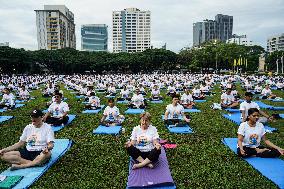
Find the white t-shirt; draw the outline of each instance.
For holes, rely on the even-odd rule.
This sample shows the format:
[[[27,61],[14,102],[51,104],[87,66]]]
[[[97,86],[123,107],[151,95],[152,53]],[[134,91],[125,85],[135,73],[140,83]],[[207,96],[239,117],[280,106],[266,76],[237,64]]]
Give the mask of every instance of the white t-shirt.
[[[25,127],[23,132],[20,138],[21,141],[25,141],[27,143],[26,146],[27,150],[30,151],[41,151],[46,147],[49,142],[54,142],[54,133],[50,125],[46,123],[42,123],[44,124],[39,128],[37,128],[32,124],[30,124]]]
[[[88,103],[92,105],[90,106],[96,106],[96,107],[100,106],[100,99],[96,96],[90,96],[88,100]]]
[[[156,127],[149,125],[148,129],[146,130],[142,130],[140,126],[139,124],[138,126],[134,127],[132,133],[131,138],[129,139],[137,141],[135,147],[141,151],[142,152],[146,152],[150,151],[155,148],[154,147],[153,140],[155,140],[159,138],[159,136]]]
[[[136,94],[135,93],[131,99],[131,101],[132,101],[134,105],[139,106],[143,103],[144,99],[143,95],[141,94],[138,95]]]
[[[202,94],[201,93],[200,89],[193,89],[192,91],[192,95],[196,97],[198,97]]]
[[[246,101],[245,101],[241,103],[240,106],[240,111],[243,111],[244,109],[245,113],[245,117],[249,116],[248,115],[248,110],[251,108],[257,108],[259,110],[260,109],[257,103],[253,102],[253,101],[249,103]]]
[[[268,96],[272,93],[270,89],[268,89],[264,88],[261,93],[261,95],[266,96]]]
[[[265,133],[265,129],[262,123],[258,122],[257,122],[255,127],[252,127],[248,125],[248,122],[243,122],[245,123],[241,123],[238,129],[238,134],[242,135],[244,138],[242,144],[244,146],[254,148],[258,147],[260,144],[261,139],[262,137]]]
[[[63,112],[64,113],[69,111],[69,107],[67,103],[66,102],[62,102],[59,104],[55,102],[54,102],[49,106],[48,111],[49,112],[52,114],[52,117],[59,118],[63,116]]]
[[[6,105],[10,105],[11,106],[15,105],[15,99],[14,101],[15,98],[13,94],[11,92],[8,96],[8,94],[4,94],[2,98],[1,103],[4,103]]]
[[[181,100],[183,104],[187,104],[188,103],[193,102],[193,98],[191,94],[188,94],[188,96],[185,92],[181,97]]]
[[[159,96],[160,94],[160,90],[158,89],[153,89],[151,92],[152,96]]]
[[[235,101],[235,99],[233,95],[232,94],[228,95],[227,93],[223,93],[221,96],[221,100],[223,100],[223,104],[229,105],[230,104]]]
[[[120,115],[119,110],[116,106],[115,106],[111,108],[110,106],[107,106],[104,111],[103,114],[103,115],[107,116],[106,119],[107,120],[113,121],[116,120],[118,115]]]
[[[166,111],[166,112],[170,113],[168,115],[168,119],[178,119],[181,115],[181,113],[184,113],[184,107],[182,105],[178,104],[177,105],[177,106],[172,105],[174,104],[169,104],[168,106],[167,104]]]

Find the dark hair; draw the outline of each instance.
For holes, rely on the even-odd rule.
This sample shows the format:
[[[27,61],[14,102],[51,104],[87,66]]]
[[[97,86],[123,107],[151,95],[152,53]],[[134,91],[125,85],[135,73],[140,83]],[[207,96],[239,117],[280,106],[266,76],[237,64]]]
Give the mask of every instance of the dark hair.
[[[246,92],[245,95],[245,96],[249,96],[252,97],[254,95],[250,92]]]
[[[53,95],[56,96],[57,95],[61,97],[62,99],[62,93],[57,92]]]
[[[259,110],[256,108],[251,108],[248,110],[248,114],[246,120],[247,121],[250,119],[248,117],[254,113],[257,112],[259,113]]]
[[[108,103],[114,103],[114,99],[112,98],[111,97],[108,101]]]
[[[172,96],[172,100],[174,98],[178,98],[179,100],[180,96],[179,94],[176,94]]]
[[[95,96],[95,92],[91,92],[90,94],[91,96]]]

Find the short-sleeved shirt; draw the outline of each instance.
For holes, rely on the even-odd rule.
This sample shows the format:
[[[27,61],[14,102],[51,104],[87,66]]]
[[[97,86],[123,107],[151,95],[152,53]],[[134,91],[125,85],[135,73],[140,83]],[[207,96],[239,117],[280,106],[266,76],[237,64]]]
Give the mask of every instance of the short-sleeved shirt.
[[[54,142],[54,133],[50,125],[46,123],[42,123],[44,124],[39,128],[36,127],[32,124],[30,124],[25,127],[23,132],[20,138],[21,141],[25,141],[26,143],[26,147],[28,151],[41,151],[46,147],[49,142]]]
[[[104,115],[106,116],[106,120],[111,120],[109,121],[114,120],[112,121],[116,120],[118,115],[120,115],[119,110],[116,106],[112,107],[112,108],[109,106],[107,106],[104,111],[103,114]]]
[[[69,107],[67,103],[66,102],[62,102],[58,104],[59,103],[54,102],[49,106],[48,111],[48,112],[52,114],[52,116],[57,118],[62,117],[64,113],[69,111]]]
[[[270,89],[268,89],[264,88],[261,93],[261,95],[266,96],[268,96],[272,93]]]
[[[241,103],[240,106],[240,111],[245,111],[245,117],[249,116],[248,115],[248,110],[251,108],[257,108],[259,110],[260,109],[257,103],[256,103],[252,101],[249,103],[246,101],[245,101]]]
[[[228,95],[227,93],[223,93],[221,96],[221,100],[223,100],[223,104],[230,104],[235,101],[235,99],[233,95],[231,94]]]
[[[132,133],[131,138],[129,139],[137,141],[135,147],[141,151],[142,152],[146,152],[150,151],[155,148],[154,147],[153,140],[155,140],[159,138],[159,136],[156,127],[149,125],[149,126],[146,130],[142,130],[140,126],[139,124],[138,126],[134,127]]]
[[[12,93],[8,94],[10,95],[6,94],[3,95],[1,103],[3,103],[7,105],[15,105],[15,98],[13,94]]]
[[[188,94],[188,96],[185,92],[181,97],[181,99],[182,103],[186,103],[193,102],[193,98],[191,94]]]
[[[177,106],[172,105],[174,104],[169,104],[168,106],[167,104],[166,111],[166,112],[170,113],[168,115],[168,119],[177,119],[182,115],[180,114],[184,113],[184,107],[182,105],[178,104],[177,105]]]
[[[244,137],[243,140],[242,145],[248,147],[255,148],[259,146],[261,141],[261,139],[265,133],[265,129],[262,123],[258,122],[257,122],[255,127],[252,127],[248,125],[248,122],[243,122],[245,123],[241,123],[238,129],[238,134],[242,135]]]

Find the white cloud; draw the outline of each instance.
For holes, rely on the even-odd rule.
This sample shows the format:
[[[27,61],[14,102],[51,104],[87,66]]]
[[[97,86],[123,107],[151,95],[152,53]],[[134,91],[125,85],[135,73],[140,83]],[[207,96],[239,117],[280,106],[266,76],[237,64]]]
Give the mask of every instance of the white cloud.
[[[129,7],[135,7],[141,10],[151,10],[151,33],[152,43],[154,47],[160,47],[167,42],[167,48],[176,52],[185,46],[192,45],[192,25],[194,22],[201,21],[205,19],[213,19],[217,13],[226,14],[234,16],[234,33],[241,34],[246,34],[257,43],[265,47],[266,39],[270,36],[276,34],[283,33],[284,24],[283,20],[284,16],[284,1],[280,0],[268,0],[264,1],[254,0],[216,0],[212,1],[204,0],[118,0],[106,0],[102,1],[84,0],[28,0],[24,1],[20,0],[1,1],[0,14],[0,42],[9,41],[12,47],[23,48],[34,50],[37,49],[35,18],[35,9],[43,9],[44,4],[64,4],[75,14],[77,49],[81,48],[81,42],[80,29],[82,24],[107,24],[109,27],[109,49],[111,49],[112,37],[112,11],[117,10],[122,10]]]

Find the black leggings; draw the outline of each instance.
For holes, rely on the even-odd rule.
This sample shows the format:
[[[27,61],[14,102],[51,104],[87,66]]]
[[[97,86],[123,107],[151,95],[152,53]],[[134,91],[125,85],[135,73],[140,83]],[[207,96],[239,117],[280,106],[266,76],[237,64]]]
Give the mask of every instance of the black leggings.
[[[247,157],[254,156],[264,158],[272,158],[279,157],[281,155],[279,151],[273,148],[266,147],[260,146],[257,148],[262,149],[266,148],[270,150],[267,150],[261,153],[257,153],[257,152],[255,148],[246,147],[244,146],[243,148],[246,154],[247,155],[243,155],[240,153],[240,149],[238,147],[237,150],[238,156],[241,157],[245,158]]]
[[[138,149],[132,145],[131,146],[127,148],[127,151],[130,156],[134,159],[136,160],[140,155],[143,159],[149,158],[148,159],[152,162],[154,162],[158,160],[159,156],[161,153],[161,149],[159,149],[159,150],[155,148],[152,150],[148,152],[142,152]]]
[[[6,108],[4,107],[8,108],[13,109],[15,108],[14,104],[13,106],[10,105],[0,104],[0,108]]]
[[[69,118],[68,116],[64,116],[66,117],[62,117],[64,118],[62,119],[51,117],[47,117],[46,122],[46,123],[51,124],[55,126],[61,126],[63,123],[64,125],[68,122]]]

